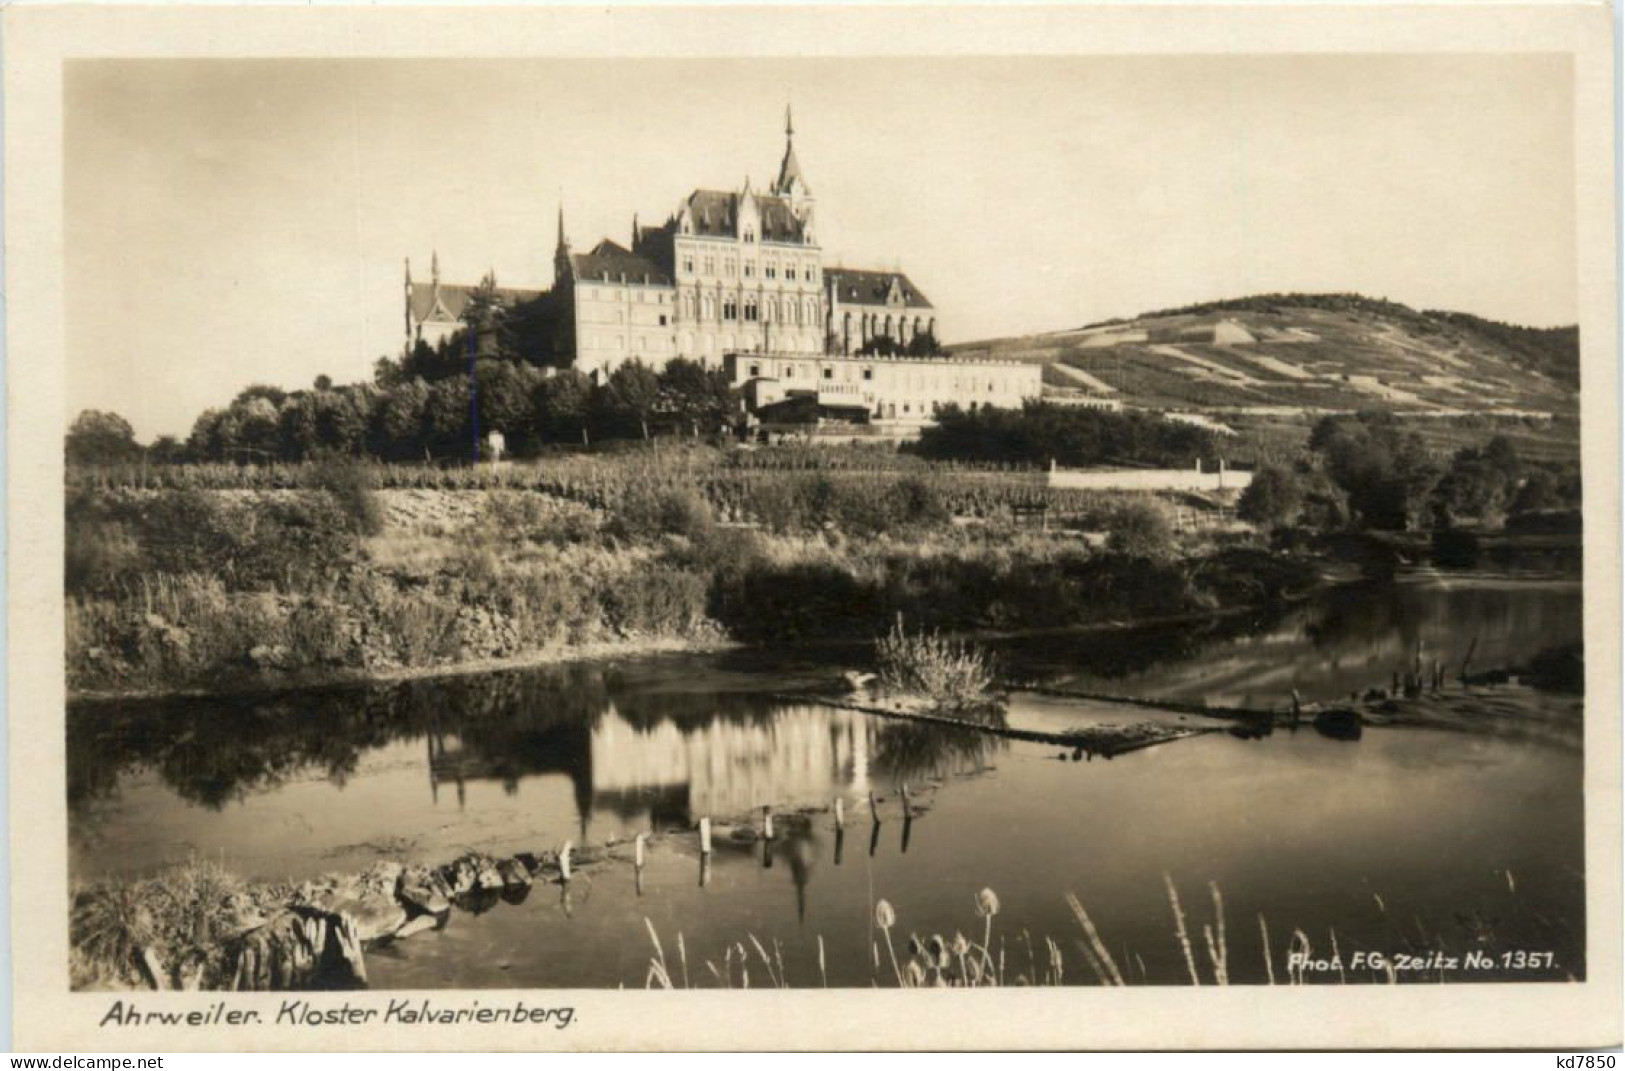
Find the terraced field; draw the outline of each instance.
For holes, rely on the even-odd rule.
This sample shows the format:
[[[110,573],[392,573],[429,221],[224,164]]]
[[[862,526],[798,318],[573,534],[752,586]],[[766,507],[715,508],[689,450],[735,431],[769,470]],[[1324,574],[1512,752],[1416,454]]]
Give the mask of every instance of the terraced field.
[[[1055,333],[964,344],[951,348],[957,354],[1045,364],[1045,394],[1057,401],[1104,402],[1141,407],[1201,411],[1220,416],[1274,418],[1374,408],[1441,417],[1480,415],[1574,415],[1578,395],[1490,334],[1444,317],[1371,302],[1369,308],[1249,307],[1149,316],[1126,322]]]

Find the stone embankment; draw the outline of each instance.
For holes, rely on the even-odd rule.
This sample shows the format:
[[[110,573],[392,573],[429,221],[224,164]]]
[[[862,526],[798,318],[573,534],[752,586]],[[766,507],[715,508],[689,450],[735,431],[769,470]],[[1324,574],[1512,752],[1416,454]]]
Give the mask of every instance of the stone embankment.
[[[561,887],[610,865],[635,866],[641,883],[644,854],[660,848],[699,855],[704,882],[713,852],[747,852],[764,839],[805,836],[829,806],[810,806],[781,812],[769,807],[747,816],[715,822],[708,818],[694,825],[593,846],[500,856],[471,851],[442,866],[382,861],[358,873],[330,875],[298,885],[257,885],[228,907],[234,919],[225,936],[210,947],[191,949],[176,957],[186,965],[167,968],[158,949],[144,948],[137,951],[137,975],[152,989],[266,991],[359,989],[367,987],[366,950],[448,926],[458,911],[479,914],[500,904],[522,904],[538,885]],[[929,811],[939,781],[929,781],[901,792],[901,817],[908,823]],[[891,798],[874,792],[866,801],[876,823]],[[856,819],[864,803],[854,797],[843,810]]]

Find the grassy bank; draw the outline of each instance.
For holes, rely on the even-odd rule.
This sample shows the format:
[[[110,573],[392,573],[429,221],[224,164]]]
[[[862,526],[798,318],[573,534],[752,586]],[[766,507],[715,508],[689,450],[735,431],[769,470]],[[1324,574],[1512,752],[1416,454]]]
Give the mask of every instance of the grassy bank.
[[[68,683],[76,693],[196,690],[414,673],[600,652],[880,636],[903,614],[911,628],[976,632],[1123,622],[1269,602],[1314,583],[1311,564],[1248,545],[1173,534],[1165,507],[1146,497],[1097,495],[1066,518],[1067,531],[1018,526],[1007,503],[981,496],[991,474],[964,473],[968,498],[954,499],[938,486],[954,474],[900,468],[837,472],[784,468],[747,472],[748,500],[718,496],[713,457],[576,458],[560,468],[507,469],[502,483],[451,490],[401,486],[376,469],[325,465],[287,470],[289,487],[197,486],[179,478],[134,486],[79,475],[69,483],[66,550]]]

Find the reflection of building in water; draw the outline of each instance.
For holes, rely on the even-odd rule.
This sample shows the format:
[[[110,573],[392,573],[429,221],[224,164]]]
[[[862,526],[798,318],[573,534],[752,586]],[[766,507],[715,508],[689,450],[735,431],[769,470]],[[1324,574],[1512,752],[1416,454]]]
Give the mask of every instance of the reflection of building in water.
[[[821,707],[789,707],[761,719],[733,720],[719,717],[695,726],[662,719],[646,729],[632,725],[611,706],[599,717],[541,728],[464,726],[457,733],[435,729],[426,734],[430,787],[437,801],[441,784],[455,784],[458,806],[464,805],[468,780],[498,780],[513,795],[524,778],[554,774],[570,778],[583,834],[596,807],[627,815],[649,812],[658,823],[687,821],[699,816],[737,814],[767,802],[824,801],[836,789],[866,792],[874,724],[861,716]]]
[[[693,816],[735,814],[767,802],[824,800],[836,787],[866,792],[870,735],[875,730],[869,719],[846,712],[811,706],[786,708],[768,720],[744,722],[719,719],[687,729],[667,720],[647,729],[636,728],[613,714],[602,719],[590,735],[591,762],[594,772],[593,799],[602,805],[645,798],[648,794],[686,787],[689,811]]]
[[[577,809],[583,824],[591,810],[593,768],[587,722],[577,720],[540,729],[530,728],[484,730],[476,726],[452,733],[443,732],[437,725],[426,734],[430,788],[433,799],[438,802],[440,785],[444,782],[454,783],[459,807],[465,805],[467,780],[500,780],[506,793],[514,796],[523,777],[559,773],[571,779]]]

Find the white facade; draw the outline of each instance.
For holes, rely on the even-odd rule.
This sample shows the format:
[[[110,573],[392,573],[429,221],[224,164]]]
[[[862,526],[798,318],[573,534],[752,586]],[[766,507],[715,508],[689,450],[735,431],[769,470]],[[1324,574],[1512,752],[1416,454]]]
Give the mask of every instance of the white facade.
[[[753,410],[795,397],[813,397],[821,407],[864,411],[868,421],[928,423],[944,408],[953,404],[968,411],[986,407],[1017,408],[1041,394],[1042,368],[1036,364],[939,358],[875,357],[836,355],[805,356],[744,353],[728,355],[724,364],[732,384],[744,390]]]

